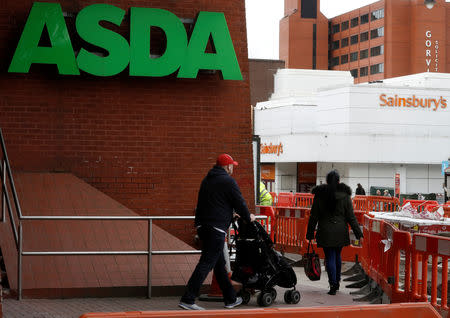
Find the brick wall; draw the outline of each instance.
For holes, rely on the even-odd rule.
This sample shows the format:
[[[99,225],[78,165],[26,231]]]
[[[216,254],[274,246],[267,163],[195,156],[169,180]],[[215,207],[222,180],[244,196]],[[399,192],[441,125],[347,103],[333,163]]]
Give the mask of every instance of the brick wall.
[[[133,78],[128,76],[128,68],[117,76],[102,78],[83,74],[79,76],[58,76],[55,65],[32,65],[30,74],[12,74],[7,71],[33,1],[29,0],[5,0],[0,15],[0,126],[3,130],[11,163],[14,169],[24,171],[57,171],[72,172],[126,206],[143,215],[193,215],[199,184],[219,153],[228,152],[240,163],[234,174],[248,203],[253,203],[253,181],[250,103],[244,0],[196,1],[107,1],[112,4],[127,10],[132,6],[164,8],[182,18],[195,18],[199,11],[219,11],[225,14],[244,81],[222,81],[219,72],[212,74],[202,73],[195,79],[177,79],[174,75],[163,78]],[[60,1],[63,11],[78,13],[86,5],[103,1],[66,1]],[[190,223],[165,227],[187,240],[192,227]],[[126,18],[120,28],[122,33],[129,29]]]

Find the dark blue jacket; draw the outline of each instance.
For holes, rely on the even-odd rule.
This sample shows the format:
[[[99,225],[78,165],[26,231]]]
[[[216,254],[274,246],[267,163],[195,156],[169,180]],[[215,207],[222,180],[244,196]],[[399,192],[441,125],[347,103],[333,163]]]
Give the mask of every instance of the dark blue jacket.
[[[250,222],[250,213],[239,187],[234,179],[220,166],[214,166],[203,180],[199,191],[195,219],[195,226],[204,226],[209,225],[227,231],[231,223],[233,215],[233,209],[244,220]]]

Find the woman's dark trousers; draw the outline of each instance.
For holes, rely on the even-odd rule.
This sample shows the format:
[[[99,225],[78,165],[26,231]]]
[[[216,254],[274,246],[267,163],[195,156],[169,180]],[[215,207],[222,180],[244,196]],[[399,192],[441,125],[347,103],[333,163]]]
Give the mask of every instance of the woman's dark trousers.
[[[325,264],[328,276],[330,286],[338,286],[341,278],[341,264],[342,266],[341,255],[342,247],[323,247],[325,255]]]

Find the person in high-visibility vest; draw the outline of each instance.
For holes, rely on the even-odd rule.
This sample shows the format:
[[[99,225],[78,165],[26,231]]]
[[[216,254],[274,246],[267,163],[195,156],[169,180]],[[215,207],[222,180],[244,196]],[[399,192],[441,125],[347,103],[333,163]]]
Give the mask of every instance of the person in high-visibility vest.
[[[259,195],[260,201],[260,205],[265,206],[272,206],[272,198],[271,194],[267,191],[263,182],[260,182],[260,191]]]

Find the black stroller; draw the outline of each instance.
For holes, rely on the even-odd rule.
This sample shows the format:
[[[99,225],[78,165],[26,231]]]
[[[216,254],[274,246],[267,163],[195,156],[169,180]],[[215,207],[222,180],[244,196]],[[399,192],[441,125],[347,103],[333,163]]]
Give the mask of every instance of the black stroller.
[[[297,283],[297,278],[295,273],[291,266],[282,258],[281,254],[273,249],[273,243],[266,231],[259,222],[245,223],[238,219],[239,228],[234,221],[233,226],[235,231],[236,257],[234,264],[233,273],[231,279],[238,282],[242,283],[242,289],[240,295],[245,305],[249,302],[252,294],[259,290],[260,292],[257,298],[258,305],[265,307],[270,306],[276,298],[277,293],[274,287],[275,285],[285,288],[293,288],[286,291],[284,295],[284,299],[286,303],[297,304],[301,298],[300,293],[295,287]]]

